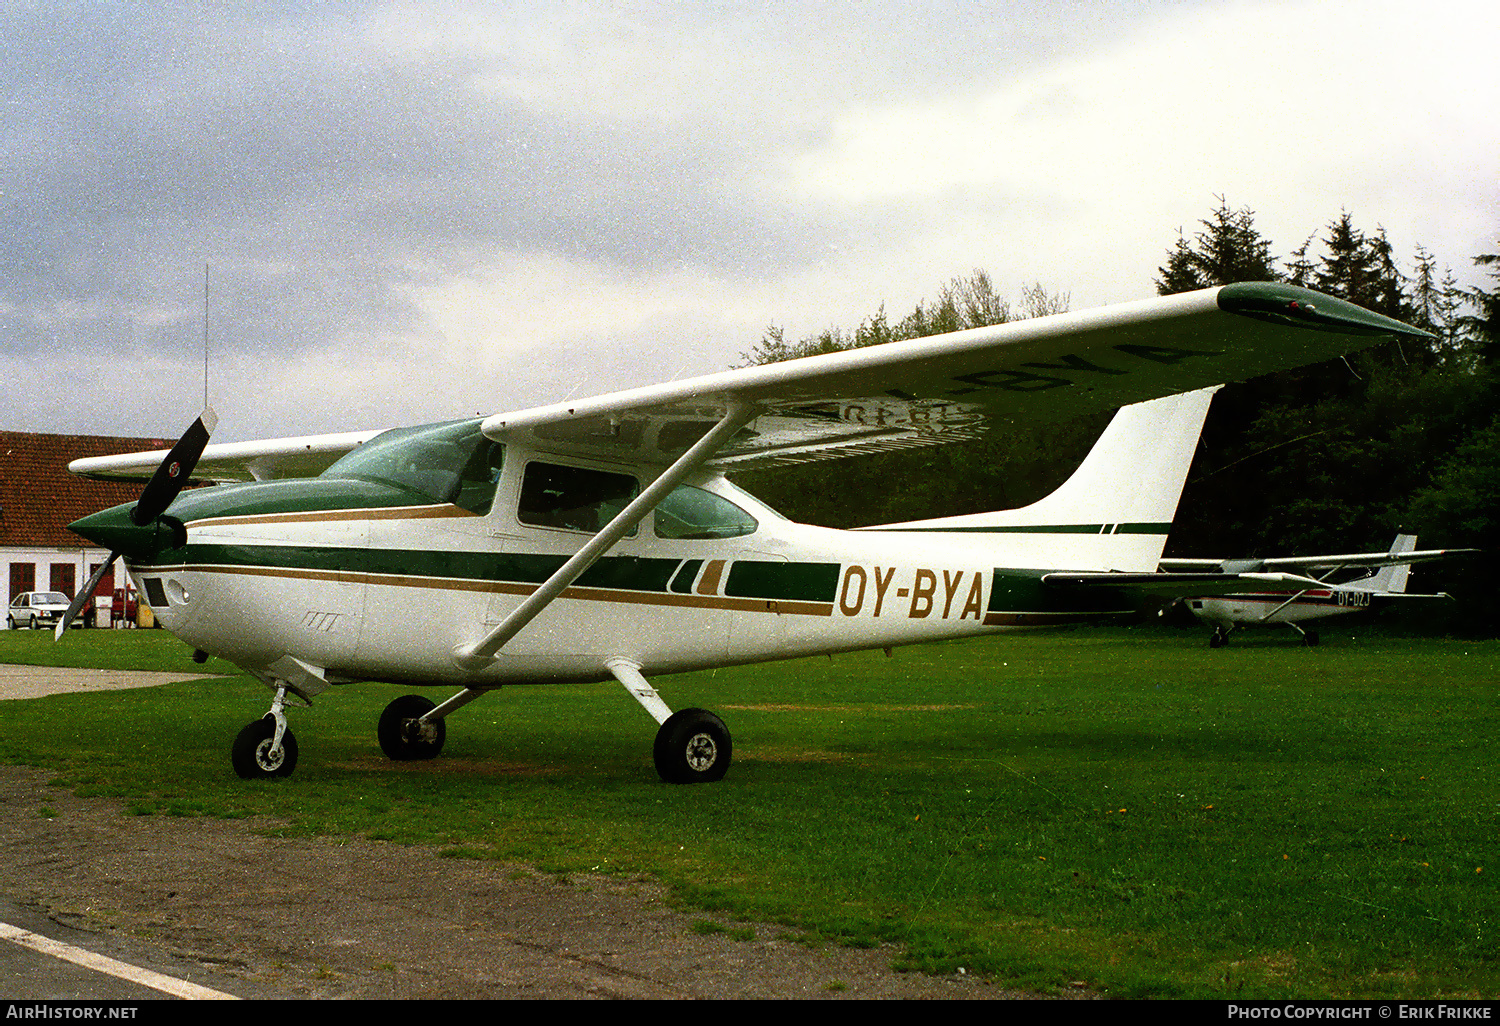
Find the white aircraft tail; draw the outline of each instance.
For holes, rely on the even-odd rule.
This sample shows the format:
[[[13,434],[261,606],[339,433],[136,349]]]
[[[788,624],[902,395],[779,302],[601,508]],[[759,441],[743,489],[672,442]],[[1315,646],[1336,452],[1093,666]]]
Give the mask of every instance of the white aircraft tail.
[[[1152,572],[1157,568],[1214,393],[1221,385],[1121,408],[1075,473],[1051,494],[1028,506],[1016,509],[890,525],[868,529],[962,533],[994,539],[997,565]],[[1017,562],[1001,563],[1013,547]],[[1006,545],[1007,541],[1024,539],[1025,545]]]
[[[1410,563],[1401,563],[1382,567],[1367,581],[1357,583],[1360,590],[1379,592],[1405,593],[1411,567]],[[1398,534],[1389,551],[1390,556],[1394,556],[1415,550],[1417,539],[1415,535]]]

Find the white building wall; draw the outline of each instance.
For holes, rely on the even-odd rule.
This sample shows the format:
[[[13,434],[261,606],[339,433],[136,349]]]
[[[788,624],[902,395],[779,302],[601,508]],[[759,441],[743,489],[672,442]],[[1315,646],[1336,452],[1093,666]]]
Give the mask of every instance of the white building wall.
[[[109,557],[108,550],[96,548],[70,549],[27,546],[0,546],[0,586],[5,588],[4,597],[6,605],[22,590],[48,591],[53,589],[51,583],[53,565],[69,564],[73,567],[75,592],[86,585],[94,567]],[[11,568],[13,564],[32,564],[34,585],[28,590],[11,584]],[[114,569],[114,587],[134,590],[121,562],[117,560]],[[104,600],[101,596],[99,603],[100,623],[104,622]],[[5,626],[0,619],[0,630]]]

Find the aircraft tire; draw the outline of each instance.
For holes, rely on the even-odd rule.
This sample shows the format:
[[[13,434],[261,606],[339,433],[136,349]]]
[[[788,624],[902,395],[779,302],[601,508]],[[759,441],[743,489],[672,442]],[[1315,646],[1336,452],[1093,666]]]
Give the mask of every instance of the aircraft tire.
[[[436,707],[432,701],[421,695],[406,695],[392,701],[383,712],[377,726],[377,736],[382,751],[393,761],[425,760],[435,758],[441,751],[446,737],[445,722],[439,719],[433,723],[433,736],[427,739],[409,736],[406,727],[408,723]]]
[[[656,736],[653,752],[657,772],[664,782],[675,784],[706,783],[723,779],[732,758],[732,742],[730,734],[722,720],[714,714],[703,709],[691,708],[677,711],[663,723]]]
[[[1304,636],[1304,642],[1307,647],[1317,647],[1320,643],[1320,637],[1317,631],[1307,631]]]
[[[1216,649],[1225,645],[1227,638],[1217,632],[1210,636],[1209,643],[1209,647]]]
[[[296,739],[290,730],[284,732],[279,759],[270,749],[275,733],[275,719],[268,715],[246,726],[237,736],[232,748],[231,761],[237,775],[246,780],[283,778],[290,775],[297,763],[298,749]]]

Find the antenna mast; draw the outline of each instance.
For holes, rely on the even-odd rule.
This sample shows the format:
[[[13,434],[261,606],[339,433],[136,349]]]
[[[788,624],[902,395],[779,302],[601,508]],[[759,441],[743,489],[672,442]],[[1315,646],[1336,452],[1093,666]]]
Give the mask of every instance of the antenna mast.
[[[205,265],[204,288],[204,406],[206,409],[209,404],[209,275],[210,265],[206,261]]]

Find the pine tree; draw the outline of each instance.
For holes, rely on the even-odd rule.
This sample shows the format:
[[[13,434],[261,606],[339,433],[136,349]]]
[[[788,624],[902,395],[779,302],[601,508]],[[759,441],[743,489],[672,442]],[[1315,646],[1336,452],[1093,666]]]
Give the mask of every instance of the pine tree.
[[[1457,319],[1458,328],[1473,345],[1479,360],[1486,366],[1493,367],[1500,362],[1500,290],[1488,291],[1476,287],[1468,292],[1464,298],[1478,311],[1475,315],[1465,315]],[[1478,266],[1493,268],[1490,278],[1500,281],[1500,254],[1486,254],[1474,257],[1474,263]]]
[[[1459,332],[1459,307],[1464,299],[1449,268],[1439,272],[1435,257],[1419,244],[1414,260],[1415,271],[1411,279],[1410,324],[1434,334],[1437,338],[1430,347],[1440,363],[1452,362],[1465,363],[1466,356]]]
[[[1177,243],[1169,255],[1167,265],[1159,269],[1160,277],[1156,283],[1158,294],[1165,295],[1243,281],[1274,281],[1282,278],[1275,269],[1269,241],[1263,238],[1255,227],[1253,212],[1247,208],[1231,209],[1223,196],[1218,196],[1219,206],[1202,224],[1205,229],[1195,234],[1195,243],[1189,244],[1180,230]]]

